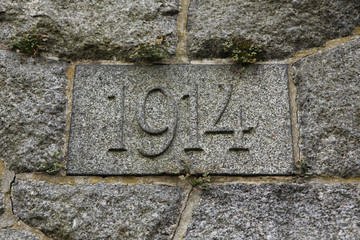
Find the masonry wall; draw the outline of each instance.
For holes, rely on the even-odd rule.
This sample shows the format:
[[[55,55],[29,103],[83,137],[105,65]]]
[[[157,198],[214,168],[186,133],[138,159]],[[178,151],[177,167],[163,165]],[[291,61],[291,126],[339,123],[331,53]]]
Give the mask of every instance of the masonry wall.
[[[205,1],[200,0],[66,1],[18,1],[2,0],[0,6],[0,239],[360,239],[360,1],[331,0],[278,1],[248,0]],[[265,59],[260,64],[282,63],[288,66],[294,161],[294,174],[286,176],[233,176],[223,175],[211,176],[213,189],[201,190],[174,176],[67,176],[64,168],[52,175],[42,171],[41,163],[53,161],[54,152],[63,150],[56,160],[59,164],[66,164],[71,115],[72,92],[75,65],[83,64],[128,64],[133,50],[138,44],[154,40],[160,34],[166,36],[170,44],[170,56],[163,64],[233,64],[230,58],[224,58],[223,44],[234,38],[251,39],[265,47]],[[48,50],[35,59],[10,49],[14,36],[21,36],[33,26],[49,37]]]

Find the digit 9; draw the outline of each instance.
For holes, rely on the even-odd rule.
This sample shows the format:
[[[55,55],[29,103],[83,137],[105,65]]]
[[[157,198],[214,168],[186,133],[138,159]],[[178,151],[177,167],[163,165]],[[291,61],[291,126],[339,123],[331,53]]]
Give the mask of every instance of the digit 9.
[[[140,98],[138,111],[137,116],[138,123],[141,129],[145,132],[150,135],[160,135],[165,134],[169,131],[165,140],[160,149],[149,149],[147,150],[141,147],[137,149],[143,156],[148,157],[155,157],[160,155],[166,151],[170,147],[175,136],[176,132],[178,117],[178,108],[173,94],[169,90],[162,87],[152,87],[146,91],[145,97]],[[165,96],[168,100],[169,112],[167,120],[166,125],[162,126],[158,128],[151,127],[146,120],[145,113],[145,108],[147,100],[151,93],[155,92],[159,92]]]

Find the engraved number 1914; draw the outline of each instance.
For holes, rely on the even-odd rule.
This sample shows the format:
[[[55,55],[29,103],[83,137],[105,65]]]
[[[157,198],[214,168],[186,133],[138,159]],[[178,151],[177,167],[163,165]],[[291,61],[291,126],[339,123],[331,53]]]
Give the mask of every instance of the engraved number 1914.
[[[159,149],[145,149],[139,146],[138,150],[144,157],[155,157],[164,153],[171,145],[174,139],[176,133],[178,118],[178,103],[171,91],[163,87],[159,86],[160,87],[153,87],[147,90],[145,95],[139,100],[137,115],[137,120],[141,130],[150,135],[159,135],[166,134],[164,141]],[[217,126],[226,110],[231,98],[233,87],[231,84],[227,86],[221,84],[218,86],[224,89],[224,95],[222,98],[217,110],[217,115],[205,131],[204,134],[233,134],[233,132],[238,139],[236,144],[228,149],[231,151],[247,151],[250,150],[242,145],[242,134],[251,132],[253,128],[252,127],[243,129],[240,131],[233,130],[235,129],[218,127]],[[189,133],[188,140],[184,148],[185,151],[203,151],[200,142],[199,132],[198,105],[198,85],[194,85],[189,93],[181,97],[182,100],[189,100]],[[148,123],[145,116],[146,112],[145,106],[150,94],[156,92],[160,93],[166,97],[168,102],[168,111],[166,123],[165,125],[157,128],[151,127]],[[125,109],[124,111],[125,86],[121,86],[120,90],[116,96],[110,96],[107,98],[117,98],[116,105],[117,110],[119,113],[117,121],[120,126],[117,138],[116,147],[109,148],[109,151],[127,151],[124,141],[124,125]]]

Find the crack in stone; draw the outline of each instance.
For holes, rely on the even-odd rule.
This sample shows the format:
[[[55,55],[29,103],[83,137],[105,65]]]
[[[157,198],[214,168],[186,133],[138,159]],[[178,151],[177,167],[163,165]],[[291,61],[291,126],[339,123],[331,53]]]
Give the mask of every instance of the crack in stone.
[[[202,191],[196,188],[197,187],[192,187],[188,194],[187,193],[187,198],[185,202],[184,207],[181,212],[180,215],[179,220],[177,224],[173,235],[171,239],[171,240],[175,240],[182,239],[186,235],[187,229],[192,217],[192,212],[194,208],[197,204],[200,199],[200,196]]]
[[[178,230],[181,224],[186,207],[187,208],[190,197],[191,192],[193,191],[194,187],[192,187],[189,192],[188,192],[186,197],[184,206],[179,215],[179,218],[177,223],[176,224],[174,232],[172,238],[171,236],[171,240],[174,240],[177,235]]]
[[[4,166],[0,166],[0,170],[4,170],[3,174],[4,178],[1,180],[3,180],[3,184],[4,185],[0,186],[0,190],[4,195],[4,205],[5,209],[4,213],[0,216],[0,229],[3,228],[7,228],[13,226],[17,222],[19,218],[15,215],[13,213],[13,203],[11,194],[12,186],[15,180],[15,173],[4,168]]]
[[[16,174],[14,174],[13,178],[9,185],[9,198],[11,206],[10,205],[11,211],[12,214],[20,219],[19,217],[14,214],[13,203],[12,191],[13,185],[16,179]]]

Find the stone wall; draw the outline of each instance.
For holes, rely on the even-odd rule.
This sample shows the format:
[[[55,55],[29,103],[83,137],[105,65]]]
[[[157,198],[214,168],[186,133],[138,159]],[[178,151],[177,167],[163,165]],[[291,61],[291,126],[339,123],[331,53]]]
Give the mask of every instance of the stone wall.
[[[183,0],[126,0],[104,1],[91,0],[69,1],[20,1],[2,0],[0,6],[0,239],[360,239],[360,2],[356,0],[316,0],[294,1],[230,0],[225,1]],[[92,64],[128,65],[132,51],[138,44],[155,40],[157,35],[165,35],[169,43],[170,56],[162,64],[228,64],[233,62],[224,55],[223,44],[233,38],[251,39],[265,48],[265,60],[259,64],[287,64],[291,117],[291,127],[294,157],[294,173],[281,176],[259,175],[254,176],[218,175],[211,177],[212,188],[205,191],[171,175],[109,176],[67,176],[64,168],[52,175],[44,171],[40,164],[51,161],[55,152],[62,150],[54,162],[66,165],[68,149],[75,65]],[[35,59],[10,49],[14,36],[20,37],[33,26],[40,32],[49,35],[48,50]]]

